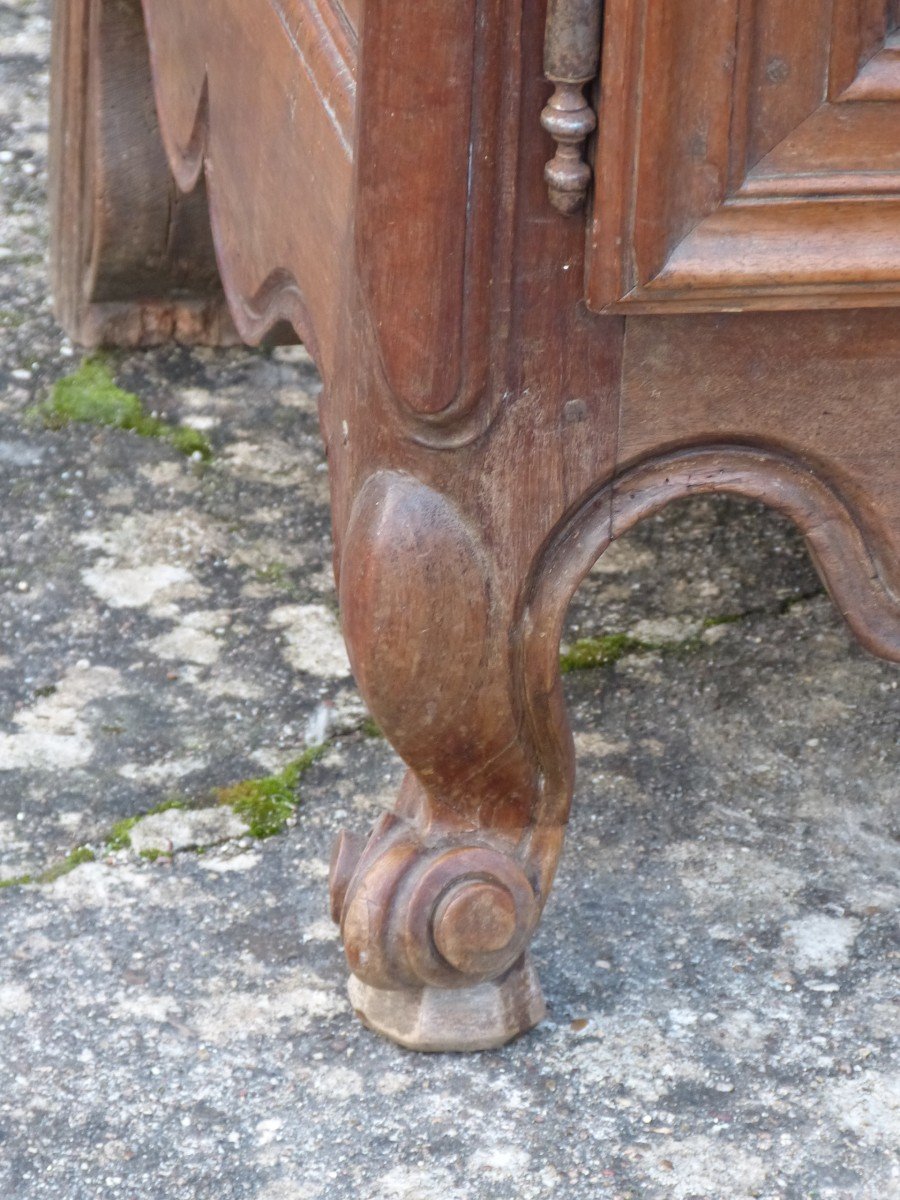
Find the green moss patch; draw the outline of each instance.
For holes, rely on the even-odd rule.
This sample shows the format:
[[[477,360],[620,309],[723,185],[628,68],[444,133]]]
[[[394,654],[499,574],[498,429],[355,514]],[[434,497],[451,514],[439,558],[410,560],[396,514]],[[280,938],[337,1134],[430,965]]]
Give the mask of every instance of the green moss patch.
[[[287,820],[298,805],[297,787],[302,776],[317,759],[321,757],[327,747],[321,745],[310,748],[276,774],[243,781],[226,788],[218,789],[215,794],[218,803],[230,806],[238,817],[246,822],[250,835],[257,838],[267,838],[283,831]]]
[[[131,845],[131,832],[137,823],[146,817],[169,811],[173,809],[182,809],[186,807],[186,801],[174,796],[144,813],[131,817],[125,818],[114,825],[108,834],[105,845],[108,852],[114,852],[129,849]]]
[[[614,664],[627,654],[646,650],[657,649],[657,647],[625,633],[616,633],[602,636],[579,639],[564,653],[560,656],[560,668],[563,673],[605,667]]]
[[[51,883],[67,874],[82,864],[95,861],[95,853],[88,847],[79,847],[71,852],[66,858],[59,863],[54,865],[37,877],[37,883]]]
[[[148,414],[138,396],[119,387],[105,361],[98,357],[88,357],[76,371],[56,382],[47,401],[38,409],[47,428],[59,429],[70,423],[84,423],[130,431],[142,436],[166,440],[182,453],[189,456],[197,454],[206,461],[213,455],[210,444],[201,432],[186,426],[174,426]]]
[[[297,790],[301,777],[329,748],[327,743],[311,747],[276,774],[242,781],[229,787],[216,790],[212,795],[219,804],[227,805],[247,824],[249,834],[257,838],[266,838],[282,832],[288,819],[300,803]],[[82,864],[96,860],[95,852],[89,846],[81,846],[72,851],[67,857],[41,873],[22,875],[0,881],[0,889],[36,884],[52,883]],[[193,807],[183,798],[175,796],[168,799],[146,812],[119,821],[110,830],[103,844],[104,853],[131,849],[131,833],[135,826],[146,817],[172,810]],[[159,850],[149,849],[141,852],[141,857],[151,862],[169,855]]]
[[[287,591],[293,590],[289,569],[285,563],[278,561],[274,561],[256,570],[255,578],[258,582]]]
[[[79,847],[74,850],[64,859],[39,874],[33,875],[24,875],[9,879],[0,881],[0,888],[6,888],[31,884],[47,884],[52,883],[66,875],[82,864],[95,861],[96,856],[89,847]]]
[[[680,639],[648,641],[623,632],[579,639],[560,655],[560,669],[563,674],[611,666],[627,655],[645,653],[669,655],[688,654],[701,649],[704,644],[703,633],[710,629],[740,622],[751,613],[738,613],[704,618],[697,632]]]
[[[22,886],[36,882],[34,877],[26,874],[2,880],[0,880],[0,889]]]
[[[725,614],[715,617],[709,617],[704,620],[703,625],[703,630],[739,623],[749,615],[748,613],[742,613],[738,614]]]

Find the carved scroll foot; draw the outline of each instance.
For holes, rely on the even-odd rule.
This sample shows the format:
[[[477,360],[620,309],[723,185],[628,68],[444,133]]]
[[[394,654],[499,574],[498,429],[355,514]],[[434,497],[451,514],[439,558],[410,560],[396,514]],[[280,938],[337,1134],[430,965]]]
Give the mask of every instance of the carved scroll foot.
[[[539,983],[527,952],[500,978],[462,989],[450,990],[434,987],[399,991],[375,989],[351,975],[348,991],[354,1011],[369,1028],[410,1049],[429,1052],[472,1052],[499,1047],[531,1029],[543,1019],[546,1011]]]
[[[501,1045],[533,1027],[544,1015],[543,997],[526,947],[539,918],[540,905],[534,881],[512,846],[504,847],[487,833],[461,836],[442,829],[423,837],[422,825],[428,802],[411,774],[403,786],[397,813],[386,816],[377,825],[368,843],[343,831],[336,840],[331,871],[332,914],[341,927],[347,957],[353,972],[348,989],[355,1010],[367,1026],[412,1049],[474,1051]]]
[[[331,865],[331,901],[352,975],[350,993],[356,1010],[368,1025],[404,1045],[425,1050],[475,1050],[500,1045],[535,1025],[544,1014],[543,1000],[527,951],[549,891],[561,845],[570,792],[566,770],[551,788],[539,769],[516,700],[516,678],[509,650],[513,613],[494,565],[477,532],[447,498],[407,475],[385,471],[372,476],[356,498],[343,548],[340,587],[344,629],[356,678],[374,718],[409,767],[394,811],[382,817],[366,842],[346,832],[338,838]]]

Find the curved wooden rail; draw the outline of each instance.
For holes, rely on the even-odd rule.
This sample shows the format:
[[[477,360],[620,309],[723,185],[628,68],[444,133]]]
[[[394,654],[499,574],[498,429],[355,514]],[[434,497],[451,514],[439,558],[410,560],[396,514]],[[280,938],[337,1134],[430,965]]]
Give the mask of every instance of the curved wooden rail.
[[[884,572],[859,520],[836,488],[804,464],[783,453],[736,445],[719,445],[679,451],[635,465],[593,491],[562,519],[544,545],[522,590],[514,636],[516,648],[516,689],[540,766],[541,782],[534,822],[558,825],[568,814],[574,769],[572,747],[559,670],[559,647],[566,611],[579,585],[606,548],[634,526],[680,498],[715,493],[730,493],[763,502],[791,519],[799,527],[826,586],[854,634],[867,649],[881,657],[900,662],[900,598],[890,589]]]

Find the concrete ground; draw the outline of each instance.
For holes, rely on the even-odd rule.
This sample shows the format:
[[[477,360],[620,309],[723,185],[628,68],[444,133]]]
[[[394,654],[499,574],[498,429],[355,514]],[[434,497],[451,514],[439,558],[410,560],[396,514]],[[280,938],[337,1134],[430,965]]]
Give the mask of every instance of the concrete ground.
[[[169,441],[79,423],[48,430],[36,409],[80,359],[51,319],[46,284],[47,3],[6,0],[0,3],[0,874],[0,1083],[0,1198],[15,1200],[486,1200],[543,1197],[577,1200],[881,1200],[900,1195],[900,1094],[898,988],[898,672],[857,649],[824,594],[795,532],[769,512],[729,500],[701,500],[669,511],[612,549],[585,584],[572,610],[567,641],[623,633],[652,646],[566,676],[580,760],[575,812],[559,881],[534,947],[551,1014],[536,1032],[502,1051],[478,1056],[416,1056],[381,1041],[355,1023],[344,993],[345,965],[325,907],[327,856],[339,825],[364,829],[391,800],[401,771],[388,745],[366,723],[339,640],[330,572],[327,478],[316,426],[317,376],[302,351],[160,352],[114,356],[114,377],[168,422],[202,429],[213,447],[208,464],[182,455]],[[267,838],[252,836],[260,778],[274,781],[288,828]]]

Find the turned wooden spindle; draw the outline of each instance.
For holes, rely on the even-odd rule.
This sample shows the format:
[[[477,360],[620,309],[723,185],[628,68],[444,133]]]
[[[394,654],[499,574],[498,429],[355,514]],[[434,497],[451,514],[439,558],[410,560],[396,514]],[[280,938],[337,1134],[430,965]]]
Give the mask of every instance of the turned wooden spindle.
[[[584,88],[595,78],[599,67],[601,0],[549,0],[544,53],[544,71],[547,79],[555,84],[555,90],[541,115],[541,125],[556,141],[556,153],[544,169],[551,202],[558,211],[570,216],[580,210],[585,202],[592,175],[591,168],[583,157],[585,142],[597,127],[596,114],[585,96]]]

